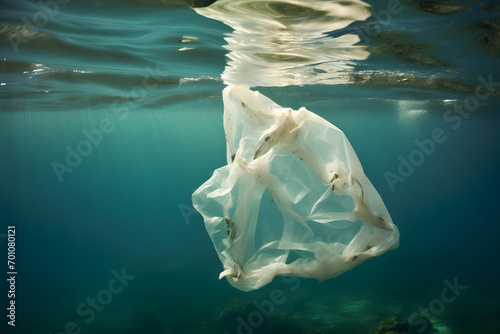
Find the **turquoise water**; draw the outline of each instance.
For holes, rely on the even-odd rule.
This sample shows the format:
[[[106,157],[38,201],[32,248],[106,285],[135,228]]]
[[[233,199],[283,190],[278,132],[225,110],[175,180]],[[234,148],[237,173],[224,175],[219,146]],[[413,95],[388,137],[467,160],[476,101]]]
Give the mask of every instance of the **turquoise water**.
[[[323,33],[324,40],[314,38],[309,63],[263,57],[259,66],[295,72],[328,65],[328,81],[305,75],[298,84],[266,85],[248,59],[249,69],[227,61],[246,52],[231,45],[232,27],[203,16],[179,2],[66,0],[45,8],[36,1],[1,1],[0,61],[0,240],[1,256],[7,261],[7,226],[16,226],[16,327],[7,325],[8,318],[2,315],[2,325],[11,333],[312,333],[367,333],[393,314],[410,321],[409,333],[429,333],[432,326],[414,315],[425,316],[440,333],[498,333],[500,304],[498,281],[498,194],[500,75],[498,43],[499,7],[493,2],[461,1],[447,7],[412,1],[400,1],[397,13],[387,16],[388,2],[371,2],[371,16]],[[255,88],[281,105],[298,109],[303,105],[343,130],[355,149],[367,175],[380,194],[401,234],[400,247],[326,282],[294,278],[278,278],[260,290],[244,294],[217,277],[223,269],[198,213],[191,206],[191,193],[211,176],[213,170],[226,164],[221,92],[227,81],[250,80],[258,80]],[[339,49],[321,49],[330,39],[351,34],[360,36],[338,60]],[[2,308],[7,315],[9,287],[2,277]]]

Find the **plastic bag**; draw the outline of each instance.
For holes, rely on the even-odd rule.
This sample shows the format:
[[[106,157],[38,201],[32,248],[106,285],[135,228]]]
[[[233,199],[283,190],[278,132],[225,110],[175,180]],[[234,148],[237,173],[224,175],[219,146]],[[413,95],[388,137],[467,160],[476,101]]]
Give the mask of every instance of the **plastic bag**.
[[[325,120],[303,108],[296,110],[283,108],[261,94],[240,86],[229,86],[223,90],[224,110],[224,127],[226,135],[228,165],[216,170],[211,178],[193,193],[193,205],[203,216],[207,231],[212,240],[224,268],[219,278],[226,277],[233,286],[244,291],[256,290],[268,283],[276,276],[299,276],[323,280],[334,277],[399,245],[399,233],[379,195],[364,173],[358,158],[343,132]]]

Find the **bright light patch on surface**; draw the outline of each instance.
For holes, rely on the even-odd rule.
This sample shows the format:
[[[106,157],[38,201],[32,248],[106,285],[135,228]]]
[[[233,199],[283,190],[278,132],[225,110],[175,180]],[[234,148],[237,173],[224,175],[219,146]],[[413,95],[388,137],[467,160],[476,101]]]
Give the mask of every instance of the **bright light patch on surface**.
[[[420,119],[427,114],[428,110],[424,108],[427,104],[425,102],[415,101],[398,101],[397,110],[398,108],[398,118],[401,123],[408,126],[413,126]]]

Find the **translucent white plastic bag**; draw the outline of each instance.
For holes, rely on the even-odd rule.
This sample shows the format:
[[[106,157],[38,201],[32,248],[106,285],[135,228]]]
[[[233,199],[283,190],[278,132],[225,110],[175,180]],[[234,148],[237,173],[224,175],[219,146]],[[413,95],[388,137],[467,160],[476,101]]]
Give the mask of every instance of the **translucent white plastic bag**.
[[[334,277],[364,262],[398,246],[399,234],[380,196],[365,175],[356,154],[342,131],[320,117],[303,108],[296,110],[281,107],[261,94],[239,86],[229,86],[223,90],[224,110],[224,127],[226,135],[228,165],[216,170],[211,178],[192,194],[194,207],[203,215],[206,227],[224,268],[219,278],[226,277],[233,286],[244,291],[256,290],[268,283],[276,276],[300,276],[323,280]]]

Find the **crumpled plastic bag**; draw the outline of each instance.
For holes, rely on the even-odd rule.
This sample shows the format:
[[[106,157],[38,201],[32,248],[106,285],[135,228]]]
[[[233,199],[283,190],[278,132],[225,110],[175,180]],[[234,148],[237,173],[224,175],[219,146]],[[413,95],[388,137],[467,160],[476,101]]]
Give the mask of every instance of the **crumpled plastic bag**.
[[[323,280],[334,277],[399,245],[399,234],[380,196],[367,178],[353,149],[342,131],[322,118],[304,108],[297,110],[281,107],[261,94],[239,86],[228,86],[223,90],[224,112],[224,127],[226,135],[228,165],[214,171],[213,176],[194,192],[192,197],[194,206],[203,216],[206,228],[225,269],[218,278],[226,277],[233,286],[244,291],[257,290],[272,281],[275,276],[298,276]]]

